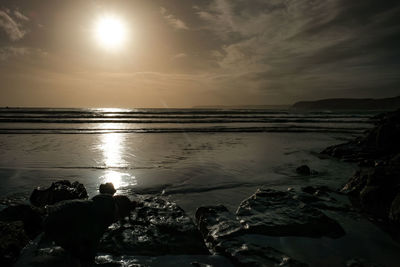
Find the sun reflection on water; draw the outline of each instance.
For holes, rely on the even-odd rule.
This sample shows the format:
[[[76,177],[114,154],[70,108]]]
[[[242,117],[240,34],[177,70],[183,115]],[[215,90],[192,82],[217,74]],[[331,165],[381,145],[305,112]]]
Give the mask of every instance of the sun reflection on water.
[[[125,135],[117,133],[109,133],[101,135],[101,141],[100,148],[103,154],[104,166],[106,170],[104,175],[100,177],[101,183],[112,182],[116,189],[123,187],[136,185],[137,183],[135,176],[125,171],[123,172],[120,171],[121,169],[126,170],[129,166],[128,162],[123,158],[123,154],[125,139]]]

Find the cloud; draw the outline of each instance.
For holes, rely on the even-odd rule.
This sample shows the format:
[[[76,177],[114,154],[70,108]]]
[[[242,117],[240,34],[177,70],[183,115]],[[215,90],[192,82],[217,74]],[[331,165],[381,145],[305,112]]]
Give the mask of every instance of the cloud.
[[[160,11],[164,18],[168,23],[169,24],[174,28],[180,30],[187,30],[189,29],[185,23],[181,20],[177,18],[173,15],[172,14],[168,14],[167,10],[161,6]]]
[[[1,29],[6,33],[10,40],[15,41],[19,40],[23,38],[27,32],[23,27],[23,23],[29,21],[29,18],[22,14],[21,12],[17,11],[11,12],[11,11],[7,9],[5,10],[0,10],[0,29]]]
[[[282,98],[299,96],[308,97],[323,97],[335,92],[349,95],[358,90],[369,87],[368,93],[372,92],[371,88],[383,86],[400,82],[399,65],[391,56],[398,54],[396,46],[398,45],[400,24],[396,18],[400,16],[400,5],[393,0],[386,4],[372,5],[373,1],[357,2],[337,0],[313,1],[288,0],[284,1],[241,1],[213,0],[207,7],[196,7],[197,14],[206,24],[206,28],[221,40],[220,48],[214,52],[214,59],[219,67],[219,72],[225,75],[226,89],[231,84],[239,84],[244,88],[255,88],[261,94],[280,94]]]
[[[175,55],[171,58],[175,60],[178,59],[186,58],[187,56],[187,54],[185,53],[179,53]]]
[[[48,54],[41,49],[37,49],[29,47],[17,47],[9,46],[7,47],[0,47],[0,61],[6,60],[10,58],[16,57],[30,55],[41,56],[45,56]]]

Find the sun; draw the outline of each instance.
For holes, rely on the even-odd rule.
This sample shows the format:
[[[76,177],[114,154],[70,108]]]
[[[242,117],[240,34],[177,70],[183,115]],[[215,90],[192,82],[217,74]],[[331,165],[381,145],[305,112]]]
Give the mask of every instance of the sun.
[[[121,19],[116,16],[106,15],[99,18],[98,19],[95,24],[95,37],[99,45],[108,50],[115,51],[120,49],[126,41],[127,37],[127,28]]]

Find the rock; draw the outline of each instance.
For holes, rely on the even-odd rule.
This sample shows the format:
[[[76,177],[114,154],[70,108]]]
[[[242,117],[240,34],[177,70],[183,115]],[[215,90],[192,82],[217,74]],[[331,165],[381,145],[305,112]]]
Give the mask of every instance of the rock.
[[[398,178],[400,174],[400,108],[396,111],[379,115],[374,119],[378,120],[375,127],[369,131],[364,135],[346,143],[329,147],[320,153],[323,153],[349,161],[358,162],[360,169],[353,175],[342,189],[342,192],[349,194],[354,197],[356,203],[365,211],[372,215],[387,220],[399,222],[397,213],[399,201],[397,197],[400,193],[400,181]]]
[[[107,194],[114,195],[116,193],[116,189],[114,187],[113,183],[104,183],[106,184],[102,184],[99,186],[99,190],[100,194]]]
[[[196,211],[196,220],[201,231],[211,250],[227,257],[233,262],[235,266],[304,266],[306,265],[292,259],[288,255],[268,246],[262,246],[243,240],[247,233],[240,223],[235,217],[235,215],[231,213],[222,205],[201,207]]]
[[[391,159],[390,160],[380,161],[373,167],[360,168],[342,189],[343,192],[348,193],[354,196],[358,199],[361,208],[372,215],[385,219],[391,219],[395,217],[389,215],[395,198],[400,192],[400,182],[397,177],[400,173],[400,153]]]
[[[84,199],[88,198],[88,195],[84,185],[76,181],[72,183],[67,180],[60,180],[62,181],[53,182],[50,187],[46,189],[42,189],[38,188],[33,191],[30,197],[30,201],[32,205],[39,207],[43,207],[47,205],[52,205],[58,202],[65,200],[80,199]]]
[[[342,227],[334,220],[330,218],[317,209],[297,199],[299,197],[292,192],[277,191],[270,189],[258,189],[255,194],[245,200],[240,204],[236,214],[247,233],[261,234],[275,236],[300,236],[317,237],[326,236],[336,238],[343,236],[345,233]]]
[[[118,222],[110,226],[100,241],[99,252],[105,253],[131,255],[152,255],[175,254],[209,254],[202,237],[199,231],[193,222],[179,206],[160,197],[142,197],[141,201],[142,205],[137,208],[134,220],[122,224]]]
[[[26,234],[24,229],[24,225],[22,221],[18,221],[6,222],[0,221],[0,266],[13,266],[19,255],[22,248],[26,246],[29,242],[29,238]]]
[[[311,168],[310,170],[309,166],[305,165],[301,165],[303,166],[300,166],[296,168],[296,172],[301,175],[307,176],[311,175]]]
[[[235,215],[228,211],[226,207],[222,205],[212,206],[202,207],[198,208],[195,215],[196,221],[201,232],[206,242],[211,243],[210,246],[211,247],[219,242],[224,239],[242,234],[244,229],[240,223],[236,220]]]
[[[49,212],[44,222],[44,230],[47,237],[79,259],[83,262],[88,263],[93,262],[97,249],[98,243],[105,232],[110,225],[119,219],[122,220],[125,216],[130,214],[131,210],[130,200],[125,196],[113,196],[106,194],[101,194],[94,197],[90,200],[71,200],[60,202],[53,206],[48,207]]]
[[[38,209],[29,205],[21,204],[17,205],[13,205],[6,208],[0,211],[0,221],[5,221],[9,222],[14,221],[22,221],[24,226],[24,230],[30,239],[34,239],[42,230],[42,217],[43,213]]]
[[[244,242],[237,238],[222,242],[220,246],[224,248],[223,253],[226,256],[231,259],[235,266],[258,266],[262,267],[273,266],[281,266],[304,267],[308,265],[303,263],[302,263],[271,247],[267,246],[263,246]]]
[[[397,223],[400,223],[400,194],[399,192],[392,202],[390,209],[389,218],[393,221]]]

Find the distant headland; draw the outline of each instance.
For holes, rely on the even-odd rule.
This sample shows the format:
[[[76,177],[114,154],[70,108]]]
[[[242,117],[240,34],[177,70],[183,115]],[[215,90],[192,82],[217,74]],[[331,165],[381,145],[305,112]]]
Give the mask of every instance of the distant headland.
[[[305,101],[297,102],[291,106],[291,109],[296,110],[378,110],[382,111],[389,110],[394,110],[400,108],[400,96],[395,97],[378,99],[366,98],[359,99],[345,98],[338,98],[326,99],[314,101]]]

